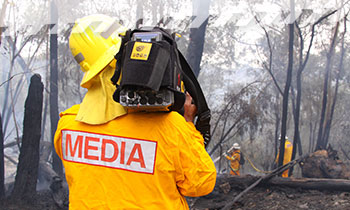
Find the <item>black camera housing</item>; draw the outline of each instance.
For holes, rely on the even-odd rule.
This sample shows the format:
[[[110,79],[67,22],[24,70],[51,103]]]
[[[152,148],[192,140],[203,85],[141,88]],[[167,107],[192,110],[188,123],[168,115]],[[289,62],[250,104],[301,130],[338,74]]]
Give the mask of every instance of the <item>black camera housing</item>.
[[[168,33],[164,31],[153,31],[149,32],[140,30],[132,34],[130,41],[126,42],[124,48],[121,72],[122,75],[120,85],[114,99],[128,109],[132,109],[138,111],[169,111],[173,110],[178,111],[182,108],[185,100],[184,87],[182,83],[182,76],[180,66],[178,59],[176,44]]]

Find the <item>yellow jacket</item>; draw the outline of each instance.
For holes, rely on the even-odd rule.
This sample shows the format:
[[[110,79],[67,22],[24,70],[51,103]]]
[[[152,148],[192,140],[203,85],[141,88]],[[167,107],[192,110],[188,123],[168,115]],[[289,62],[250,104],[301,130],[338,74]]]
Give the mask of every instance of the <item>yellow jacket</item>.
[[[284,165],[291,161],[292,153],[293,149],[293,145],[290,141],[286,139],[285,142],[285,148],[283,161],[283,165]],[[282,177],[288,177],[289,170],[285,170],[282,174]],[[279,155],[279,151],[276,158],[276,161],[274,162],[278,163]]]
[[[240,173],[240,170],[239,172],[240,166],[240,150],[234,150],[231,155],[231,158],[230,156],[226,156],[227,159],[231,161],[230,166],[231,167],[230,170],[230,174],[234,175],[238,175],[239,177]]]
[[[55,136],[55,148],[57,153],[62,159],[69,188],[69,210],[75,210],[94,209],[98,210],[119,209],[138,209],[163,210],[167,209],[174,210],[189,209],[184,196],[204,196],[213,190],[216,179],[216,169],[209,155],[205,150],[201,134],[197,131],[192,123],[187,123],[182,116],[175,112],[165,113],[133,113],[123,116],[101,125],[90,125],[74,120],[80,105],[76,105],[60,114],[61,118],[59,122]]]

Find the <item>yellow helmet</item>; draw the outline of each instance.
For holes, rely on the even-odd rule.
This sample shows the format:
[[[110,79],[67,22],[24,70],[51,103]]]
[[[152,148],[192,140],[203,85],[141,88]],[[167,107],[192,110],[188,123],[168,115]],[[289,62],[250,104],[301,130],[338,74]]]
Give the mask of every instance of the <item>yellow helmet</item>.
[[[69,46],[74,58],[80,65],[84,75],[80,85],[85,88],[89,88],[89,81],[94,77],[109,64],[113,61],[115,54],[119,51],[121,40],[118,34],[125,32],[126,28],[120,25],[116,19],[106,15],[98,14],[84,17],[75,21],[75,25],[73,26],[71,34],[69,38]]]

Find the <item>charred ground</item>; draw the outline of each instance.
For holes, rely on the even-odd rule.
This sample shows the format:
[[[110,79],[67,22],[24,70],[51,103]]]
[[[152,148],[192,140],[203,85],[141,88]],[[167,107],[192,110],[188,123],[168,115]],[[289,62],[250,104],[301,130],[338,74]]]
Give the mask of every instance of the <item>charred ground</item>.
[[[11,197],[7,197],[5,200],[1,200],[0,203],[0,209],[3,210],[68,210],[68,207],[64,208],[60,208],[56,203],[53,198],[52,193],[50,190],[43,190],[45,191],[41,191],[34,195],[28,200],[24,200],[12,199]]]
[[[350,209],[350,192],[332,191],[323,191],[313,190],[297,189],[285,187],[270,187],[264,186],[262,187],[257,187],[246,193],[239,201],[232,205],[231,209],[252,210],[256,209],[257,210],[292,209],[307,209],[311,210],[330,209],[337,209],[341,210],[346,209]],[[218,195],[212,194],[199,199],[194,203],[193,210],[213,210],[222,209],[229,201],[234,199],[244,189],[233,189],[230,193],[223,197]]]
[[[230,209],[255,210],[294,209],[310,209],[308,210],[332,209],[337,210],[350,209],[350,192],[334,191],[323,191],[313,190],[297,189],[286,187],[269,186],[263,185],[254,188],[248,192],[237,202]],[[69,208],[61,208],[56,205],[50,191],[42,191],[35,195],[34,195],[31,201],[16,201],[9,199],[2,201],[1,210],[66,210]],[[218,192],[214,192],[207,196],[202,197],[198,199],[188,199],[192,210],[216,210],[221,209],[236,196],[244,190],[242,186],[238,186],[226,194]]]

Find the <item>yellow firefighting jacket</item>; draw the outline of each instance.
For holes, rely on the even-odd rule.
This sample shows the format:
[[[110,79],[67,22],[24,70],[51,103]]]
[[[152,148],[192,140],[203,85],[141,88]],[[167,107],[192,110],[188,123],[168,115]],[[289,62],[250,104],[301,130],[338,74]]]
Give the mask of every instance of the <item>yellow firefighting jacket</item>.
[[[231,158],[230,156],[226,156],[227,159],[231,161],[230,166],[230,174],[233,175],[237,175],[239,176],[240,174],[240,170],[239,172],[240,166],[240,162],[239,164],[241,156],[240,154],[240,150],[234,150],[231,155]]]
[[[291,161],[292,153],[293,149],[293,145],[290,141],[286,139],[285,142],[285,148],[283,161],[283,165],[284,165]],[[286,170],[282,173],[282,177],[288,177],[289,170],[290,169]],[[276,161],[274,162],[278,163],[279,155],[279,151],[276,158]]]
[[[69,210],[75,210],[94,209],[98,210],[127,209],[174,210],[189,209],[184,196],[204,196],[213,190],[216,179],[216,169],[210,157],[204,148],[202,135],[195,129],[193,123],[186,122],[182,116],[175,112],[165,113],[133,113],[123,116],[101,125],[90,125],[74,120],[80,105],[76,105],[60,114],[60,118],[55,136],[55,148],[58,155],[62,159],[69,188]]]

